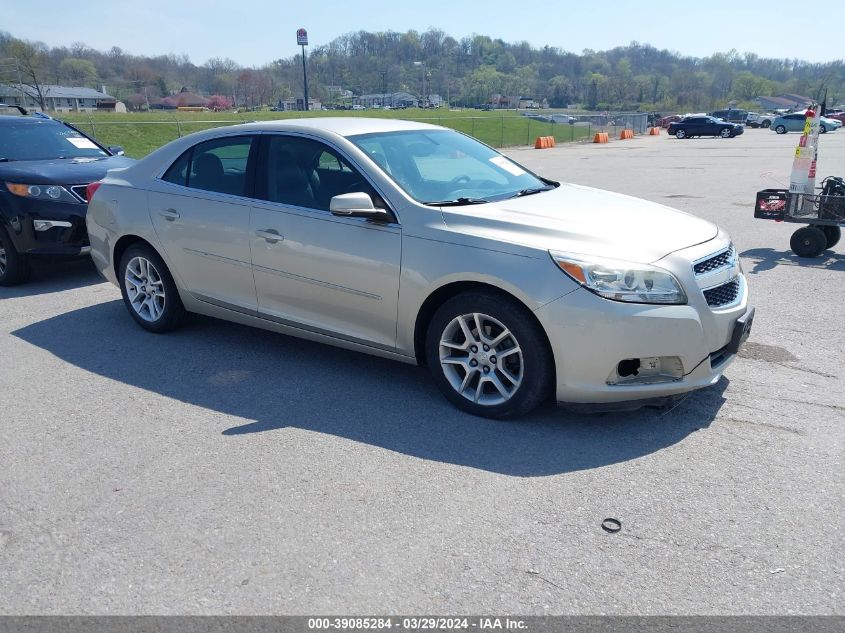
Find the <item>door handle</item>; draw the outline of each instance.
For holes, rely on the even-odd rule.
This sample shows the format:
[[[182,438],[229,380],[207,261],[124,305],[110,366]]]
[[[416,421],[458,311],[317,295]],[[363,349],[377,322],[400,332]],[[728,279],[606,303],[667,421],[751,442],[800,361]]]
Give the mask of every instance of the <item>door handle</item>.
[[[172,209],[168,209],[160,211],[159,214],[168,221],[173,221],[181,217],[179,213],[175,210],[171,208]]]
[[[284,237],[278,233],[275,229],[267,229],[263,230],[256,230],[256,235],[264,239],[270,243],[276,243],[284,240]]]

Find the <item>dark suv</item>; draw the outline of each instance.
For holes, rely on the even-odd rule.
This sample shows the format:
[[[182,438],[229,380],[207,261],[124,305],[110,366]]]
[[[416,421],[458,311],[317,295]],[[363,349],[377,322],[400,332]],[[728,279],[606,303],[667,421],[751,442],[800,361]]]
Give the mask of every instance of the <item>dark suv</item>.
[[[76,256],[90,251],[85,223],[87,207],[87,185],[103,178],[109,169],[127,166],[134,161],[121,156],[123,151],[118,147],[106,148],[70,125],[41,114],[28,114],[25,109],[14,107],[17,115],[6,115],[12,108],[0,103],[0,286],[17,284],[28,279],[30,258]]]

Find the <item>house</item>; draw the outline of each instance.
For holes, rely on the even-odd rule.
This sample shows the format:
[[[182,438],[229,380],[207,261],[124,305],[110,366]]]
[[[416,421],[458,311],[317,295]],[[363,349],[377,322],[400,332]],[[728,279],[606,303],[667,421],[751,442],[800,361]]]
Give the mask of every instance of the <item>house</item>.
[[[46,111],[67,112],[114,111],[118,100],[105,92],[105,85],[101,91],[92,88],[80,87],[68,87],[56,85],[42,85],[41,89],[44,97]],[[21,105],[26,108],[40,110],[41,106],[39,102],[37,92],[29,86],[14,84],[0,84],[0,101],[12,105]]]
[[[800,95],[792,94],[783,94],[778,96],[759,96],[754,100],[760,107],[762,111],[769,111],[787,109],[797,109],[809,106],[813,101],[811,98]]]
[[[392,108],[411,107],[417,107],[419,100],[411,94],[407,92],[400,91],[389,93],[377,93],[362,95],[352,99],[353,105],[358,105],[369,108],[376,106],[380,107],[389,106]]]
[[[279,111],[304,111],[304,97],[297,97],[294,99],[279,100],[276,110]],[[308,108],[310,111],[321,110],[322,106],[321,102],[312,98],[308,98]]]
[[[342,86],[334,85],[326,85],[326,90],[330,97],[334,99],[350,99],[353,97],[353,93],[351,90],[343,89]]]

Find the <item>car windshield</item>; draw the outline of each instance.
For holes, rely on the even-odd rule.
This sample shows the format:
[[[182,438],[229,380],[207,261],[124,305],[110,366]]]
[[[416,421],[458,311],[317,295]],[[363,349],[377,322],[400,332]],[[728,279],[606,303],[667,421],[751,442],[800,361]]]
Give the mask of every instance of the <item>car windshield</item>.
[[[0,123],[0,161],[11,161],[44,160],[67,158],[102,158],[108,156],[106,152],[85,136],[59,122],[47,120],[39,121],[26,120]]]
[[[465,135],[447,130],[416,130],[366,134],[348,137],[350,141],[362,150],[416,201],[431,205],[457,205],[482,203],[541,192],[555,187],[558,183],[542,180],[491,148]]]

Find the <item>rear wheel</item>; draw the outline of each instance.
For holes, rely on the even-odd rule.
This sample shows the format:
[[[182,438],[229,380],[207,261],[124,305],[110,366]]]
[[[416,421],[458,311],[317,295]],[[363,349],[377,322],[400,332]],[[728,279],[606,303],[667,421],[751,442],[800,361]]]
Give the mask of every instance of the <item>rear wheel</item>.
[[[144,245],[133,245],[126,250],[121,259],[119,279],[124,303],[133,319],[142,327],[151,332],[160,333],[175,329],[180,323],[185,311],[172,277],[166,265],[159,255],[151,247]]]
[[[820,229],[824,234],[826,238],[826,248],[829,249],[833,248],[840,240],[841,236],[841,231],[840,227],[826,225],[815,227]]]
[[[681,139],[687,138],[687,134],[685,130],[683,129],[678,129],[675,133],[676,138]]]
[[[820,133],[826,133],[827,131],[827,127],[823,124],[821,124],[820,127]]]
[[[796,255],[800,257],[807,258],[818,257],[827,247],[827,238],[824,232],[820,228],[813,226],[807,226],[794,232],[791,238],[790,243],[791,248]]]
[[[437,310],[428,327],[426,342],[426,358],[436,384],[447,399],[459,408],[472,414],[492,418],[515,418],[531,411],[550,395],[554,373],[554,367],[548,343],[542,330],[526,309],[510,297],[487,291],[470,291],[450,299]]]
[[[781,125],[775,126],[775,130],[777,134],[785,134],[787,130],[786,130],[785,126]]]
[[[15,247],[4,228],[0,226],[0,286],[11,286],[19,284],[27,280],[30,274],[30,268],[26,257],[18,252]]]
[[[771,125],[771,121],[765,120],[759,125],[763,128],[769,128]]]

